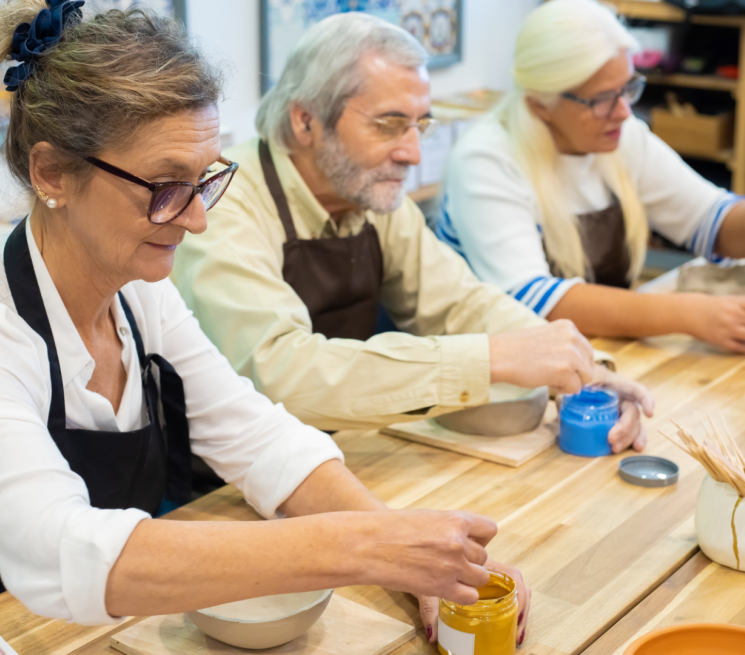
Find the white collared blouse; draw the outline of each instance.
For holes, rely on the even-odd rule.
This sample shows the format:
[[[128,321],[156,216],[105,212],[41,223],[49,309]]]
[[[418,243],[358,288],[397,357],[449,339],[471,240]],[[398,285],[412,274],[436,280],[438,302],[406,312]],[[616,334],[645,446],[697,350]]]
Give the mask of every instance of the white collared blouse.
[[[45,342],[17,315],[4,268],[0,266],[0,576],[8,590],[35,613],[88,625],[120,622],[106,613],[104,597],[108,574],[136,525],[150,515],[137,509],[103,510],[91,507],[85,482],[70,469],[46,428],[52,390]],[[247,501],[266,517],[276,516],[276,511],[308,475],[323,462],[344,457],[329,436],[303,424],[257,391],[248,379],[238,376],[204,334],[169,279],[157,283],[131,282],[122,290],[131,308],[148,353],[159,353],[173,365],[184,383],[192,449],[224,478],[241,489]],[[103,396],[86,389],[95,365],[68,313],[44,263],[27,221],[26,234],[43,301],[51,324],[63,378],[68,427],[102,431],[133,431],[147,423],[136,344],[117,296],[112,310],[122,345],[122,361],[129,377],[117,413]],[[0,238],[0,257],[5,245],[5,237]]]

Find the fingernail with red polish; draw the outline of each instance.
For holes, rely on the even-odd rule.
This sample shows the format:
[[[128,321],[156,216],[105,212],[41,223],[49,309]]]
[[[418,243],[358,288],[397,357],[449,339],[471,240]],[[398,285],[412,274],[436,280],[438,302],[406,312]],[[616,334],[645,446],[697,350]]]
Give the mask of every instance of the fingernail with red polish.
[[[431,640],[433,632],[433,629],[431,625],[427,625],[429,626],[426,626],[426,632],[428,640]]]
[[[525,628],[522,632],[520,637],[518,641],[518,646],[521,646],[524,640],[525,636]]]
[[[524,616],[524,610],[519,614],[518,621],[518,625],[522,623]]]

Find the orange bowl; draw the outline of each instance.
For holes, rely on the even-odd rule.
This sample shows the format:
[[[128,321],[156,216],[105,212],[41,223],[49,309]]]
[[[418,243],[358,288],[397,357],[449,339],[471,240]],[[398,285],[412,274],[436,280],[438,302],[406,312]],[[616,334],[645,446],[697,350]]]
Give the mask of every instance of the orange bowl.
[[[630,645],[623,655],[741,655],[745,652],[745,627],[725,624],[691,624],[665,628],[645,635]]]

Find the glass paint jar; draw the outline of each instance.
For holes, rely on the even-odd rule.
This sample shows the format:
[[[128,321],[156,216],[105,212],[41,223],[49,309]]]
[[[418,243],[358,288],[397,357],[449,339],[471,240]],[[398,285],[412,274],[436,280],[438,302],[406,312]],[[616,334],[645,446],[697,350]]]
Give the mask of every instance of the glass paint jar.
[[[617,423],[619,415],[619,398],[615,392],[601,387],[587,387],[577,394],[564,396],[560,412],[559,448],[569,454],[590,457],[610,455],[612,450],[608,440],[608,435],[613,426]]]
[[[474,605],[462,606],[440,598],[438,625],[438,652],[442,655],[514,655],[516,648],[518,608],[516,585],[512,577],[500,572],[490,572],[490,581],[483,587],[479,588],[479,599]]]

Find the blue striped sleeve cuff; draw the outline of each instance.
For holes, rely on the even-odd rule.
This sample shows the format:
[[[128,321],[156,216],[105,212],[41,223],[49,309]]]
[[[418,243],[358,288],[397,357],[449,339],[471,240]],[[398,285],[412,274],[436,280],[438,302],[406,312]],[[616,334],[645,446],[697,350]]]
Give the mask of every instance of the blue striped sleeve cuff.
[[[510,295],[527,306],[540,316],[545,318],[569,289],[576,284],[584,283],[584,279],[577,277],[568,279],[546,276],[541,276],[533,279],[526,284],[510,291]]]
[[[688,249],[696,255],[705,257],[709,261],[715,263],[723,262],[723,258],[719,257],[713,252],[719,230],[720,230],[725,217],[733,205],[743,200],[743,197],[732,193],[728,193],[712,206],[705,219],[697,229],[694,234],[691,240],[687,245]]]
[[[449,245],[455,251],[468,261],[454,225],[447,209],[447,194],[445,194],[441,204],[440,216],[437,224],[435,228],[435,233],[438,239]]]

